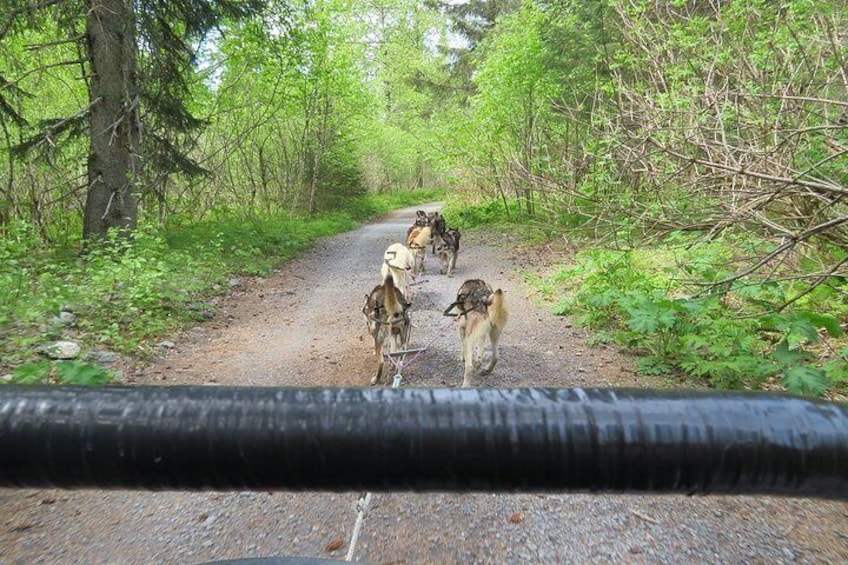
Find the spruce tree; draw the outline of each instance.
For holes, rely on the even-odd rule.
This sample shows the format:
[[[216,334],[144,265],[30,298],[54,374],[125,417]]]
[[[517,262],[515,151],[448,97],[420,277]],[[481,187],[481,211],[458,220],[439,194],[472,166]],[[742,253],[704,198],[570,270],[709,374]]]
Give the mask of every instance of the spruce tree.
[[[16,153],[22,155],[75,136],[87,135],[90,147],[87,166],[88,176],[84,215],[83,236],[88,242],[104,237],[112,228],[127,232],[135,228],[138,214],[138,196],[144,189],[145,167],[154,167],[166,173],[178,172],[195,174],[203,170],[188,157],[185,144],[180,143],[181,136],[204,125],[188,109],[188,78],[196,62],[199,47],[207,34],[228,19],[246,18],[259,13],[264,4],[257,0],[43,0],[10,0],[0,8],[0,40],[39,26],[49,17],[64,36],[55,38],[55,42],[76,42],[82,55],[79,62],[89,92],[88,105],[72,116],[60,116],[43,121],[39,129],[18,145]],[[26,119],[4,93],[12,92],[15,84],[0,80],[0,115],[19,123]],[[56,61],[50,64],[68,64],[74,62]]]

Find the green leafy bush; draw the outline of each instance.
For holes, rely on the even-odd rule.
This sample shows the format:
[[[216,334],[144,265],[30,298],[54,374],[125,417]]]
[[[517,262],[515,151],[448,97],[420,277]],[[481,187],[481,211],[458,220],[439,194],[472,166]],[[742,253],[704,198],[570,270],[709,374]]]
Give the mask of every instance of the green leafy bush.
[[[846,313],[846,303],[837,301],[823,288],[804,304],[776,311],[786,300],[788,283],[762,282],[757,284],[733,282],[724,291],[698,294],[707,282],[723,281],[727,278],[730,250],[722,241],[709,244],[677,247],[667,246],[637,251],[586,250],[578,253],[573,262],[558,272],[551,280],[560,298],[553,311],[558,314],[572,314],[577,322],[601,332],[640,355],[637,367],[645,374],[680,374],[704,380],[719,388],[760,388],[771,378],[777,378],[792,393],[820,395],[834,385],[843,386],[846,380],[845,350],[829,354],[822,344],[829,338],[838,338],[843,334],[837,316],[810,309],[823,306],[815,301],[818,293],[830,296],[828,305],[822,311]]]
[[[112,380],[113,376],[111,372],[99,366],[81,361],[55,361],[43,360],[22,364],[13,370],[11,382],[17,384],[35,385],[40,384],[56,384],[94,386],[107,384]]]

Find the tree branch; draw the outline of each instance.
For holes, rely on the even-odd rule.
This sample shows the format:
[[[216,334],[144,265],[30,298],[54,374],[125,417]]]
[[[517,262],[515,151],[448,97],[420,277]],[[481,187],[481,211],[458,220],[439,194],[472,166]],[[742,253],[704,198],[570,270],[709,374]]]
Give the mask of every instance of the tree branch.
[[[841,266],[848,263],[848,256],[846,256],[827,271],[821,274],[805,289],[797,295],[780,306],[776,310],[776,312],[780,312],[792,304],[808,294],[823,283],[837,272]]]
[[[674,157],[711,168],[731,172],[737,174],[772,182],[790,185],[795,185],[812,189],[841,194],[848,194],[848,188],[828,183],[802,180],[796,177],[784,177],[762,173],[741,167],[737,167],[697,158],[687,156],[672,150],[664,146],[649,136],[646,140],[661,150]]]
[[[60,4],[66,0],[43,0],[43,1],[33,5],[25,5],[9,11],[4,14],[5,22],[0,29],[0,40],[3,40],[15,24],[19,16],[28,13],[33,13],[48,7],[59,4]]]

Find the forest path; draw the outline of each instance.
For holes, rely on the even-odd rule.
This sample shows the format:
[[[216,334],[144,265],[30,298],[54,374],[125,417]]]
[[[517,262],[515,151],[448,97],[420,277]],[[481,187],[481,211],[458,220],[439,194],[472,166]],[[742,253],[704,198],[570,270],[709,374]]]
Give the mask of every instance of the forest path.
[[[356,560],[375,564],[438,563],[848,563],[848,503],[764,497],[615,496],[576,494],[377,494],[373,497],[355,553]],[[100,564],[194,563],[239,557],[308,556],[343,559],[351,537],[358,493],[151,493],[147,492],[26,490],[0,492],[0,563],[79,563]],[[136,384],[202,384],[273,386],[366,386],[373,367],[372,347],[360,311],[365,295],[378,281],[382,253],[389,244],[403,239],[415,212],[407,208],[357,230],[323,240],[267,279],[250,280],[220,301],[214,320],[173,339],[178,346],[129,380]],[[493,375],[475,378],[474,386],[655,386],[659,383],[636,377],[628,360],[608,347],[587,348],[585,333],[537,302],[522,280],[523,272],[543,270],[545,257],[480,232],[464,234],[455,276],[441,276],[434,260],[414,293],[412,346],[432,345],[405,370],[404,386],[459,386],[462,374],[457,333],[442,313],[465,278],[482,278],[505,290],[511,318],[503,334],[501,359]]]

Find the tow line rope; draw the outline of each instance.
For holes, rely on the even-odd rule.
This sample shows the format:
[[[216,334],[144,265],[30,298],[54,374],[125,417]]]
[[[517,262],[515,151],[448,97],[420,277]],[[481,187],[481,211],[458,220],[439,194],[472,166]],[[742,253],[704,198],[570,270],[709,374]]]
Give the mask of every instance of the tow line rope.
[[[447,332],[456,320],[454,320],[442,326],[435,336],[422,347],[403,350],[392,353],[384,353],[384,357],[391,362],[395,369],[396,373],[393,377],[392,388],[398,388],[403,377],[402,373],[404,366],[408,365],[415,361],[421,354],[427,350]],[[410,359],[406,359],[406,354],[414,354]]]
[[[405,365],[412,362],[422,353],[434,344],[437,340],[441,338],[456,320],[455,319],[449,323],[443,325],[439,332],[423,347],[405,350],[392,353],[387,353],[383,356],[391,361],[396,370],[395,374],[392,381],[392,388],[400,388],[402,380],[402,370]],[[349,562],[353,561],[356,546],[361,533],[366,513],[370,505],[372,497],[372,492],[366,492],[361,495],[357,501],[355,508],[357,512],[357,517],[354,526],[350,544],[346,556],[345,561]],[[414,356],[408,361],[405,360],[405,356],[410,353],[414,353]]]
[[[361,533],[365,515],[370,503],[372,496],[372,492],[367,492],[360,496],[356,504],[357,516],[354,527],[349,548],[346,556],[345,561],[350,562],[352,561],[358,539]]]
[[[366,492],[361,495],[358,500],[355,507],[357,512],[357,517],[354,526],[348,551],[346,555],[345,561],[349,562],[353,561],[355,551],[357,542],[362,530],[364,519],[372,498],[372,492]],[[393,378],[392,388],[400,388],[401,379],[399,373]]]

